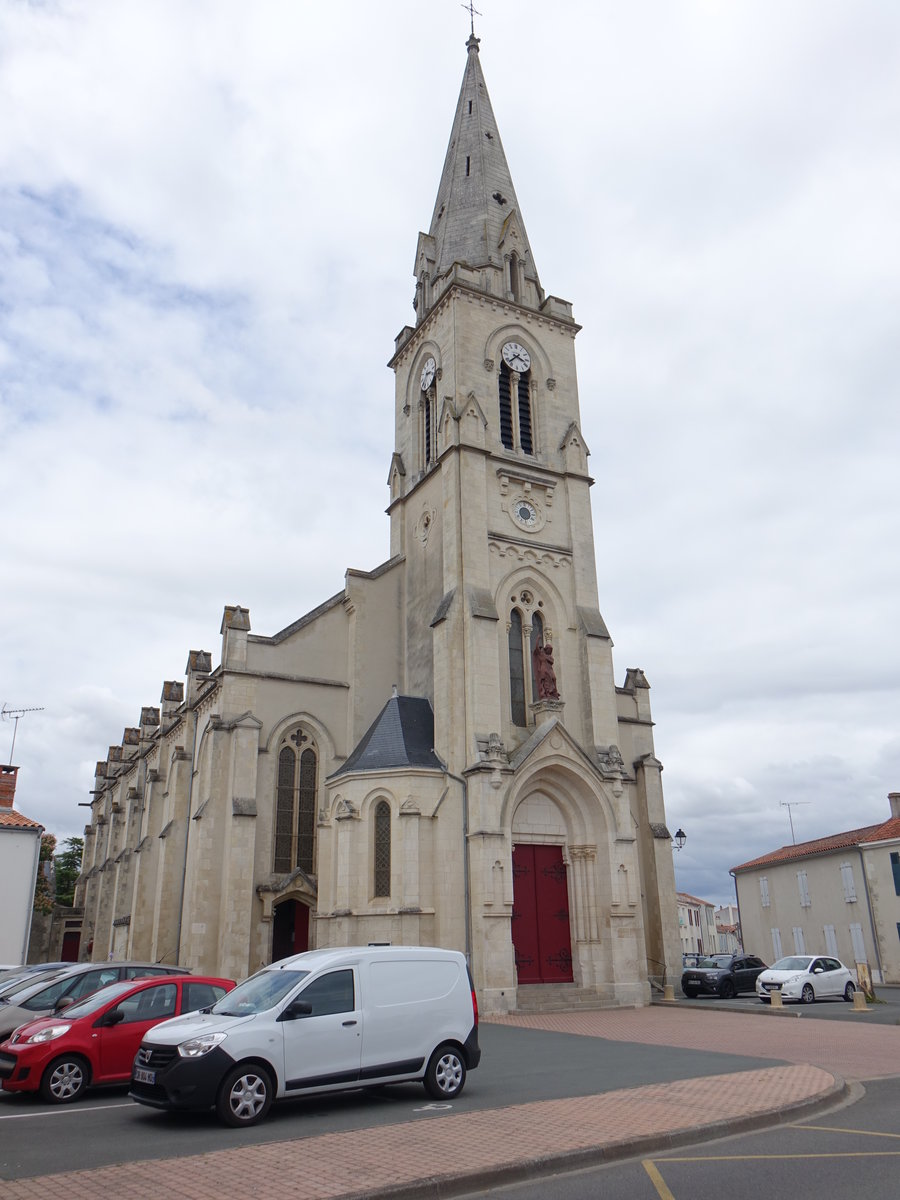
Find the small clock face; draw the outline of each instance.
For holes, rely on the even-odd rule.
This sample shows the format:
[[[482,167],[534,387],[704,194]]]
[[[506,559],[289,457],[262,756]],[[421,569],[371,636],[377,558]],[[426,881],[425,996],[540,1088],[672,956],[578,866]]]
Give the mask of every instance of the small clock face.
[[[517,524],[526,529],[533,529],[537,527],[539,519],[537,510],[531,502],[523,499],[520,499],[515,501],[512,507],[512,515]]]
[[[436,364],[433,357],[429,357],[424,364],[420,377],[420,384],[422,392],[427,391],[434,379],[436,371]]]
[[[515,342],[507,342],[502,349],[502,355],[504,360],[511,369],[521,374],[530,369],[531,361],[528,351],[522,346]]]

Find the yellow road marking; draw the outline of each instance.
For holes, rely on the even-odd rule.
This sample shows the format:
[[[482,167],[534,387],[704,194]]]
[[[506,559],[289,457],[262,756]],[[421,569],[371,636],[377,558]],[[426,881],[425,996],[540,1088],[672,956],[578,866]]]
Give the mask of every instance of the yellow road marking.
[[[832,1127],[809,1125],[793,1125],[792,1128],[807,1130],[819,1130],[831,1132],[837,1132],[867,1136],[891,1138],[895,1139],[900,1138],[900,1134],[839,1127]]]
[[[866,1152],[808,1153],[788,1154],[760,1154],[708,1156],[680,1156],[666,1157],[663,1161],[667,1163],[674,1162],[726,1162],[749,1161],[766,1161],[820,1159],[862,1158],[875,1157],[900,1157],[900,1151],[870,1151]]]
[[[665,1183],[660,1173],[653,1162],[649,1160],[643,1160],[643,1165],[655,1188],[661,1200],[675,1200],[673,1194]]]

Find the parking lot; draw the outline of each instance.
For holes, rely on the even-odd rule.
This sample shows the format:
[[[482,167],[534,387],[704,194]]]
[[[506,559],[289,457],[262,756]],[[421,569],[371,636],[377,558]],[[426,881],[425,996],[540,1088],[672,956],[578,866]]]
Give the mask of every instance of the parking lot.
[[[784,1019],[808,1018],[893,1025],[900,1025],[900,987],[891,985],[878,985],[875,990],[876,1002],[868,1005],[864,1013],[857,1012],[852,1005],[839,1000],[821,1000],[809,1006],[795,1003],[785,1004],[781,1010],[775,1009],[759,1000],[755,993],[743,993],[727,1001],[715,996],[701,996],[691,999],[680,995],[675,1003],[694,1009],[700,1008],[752,1013]]]

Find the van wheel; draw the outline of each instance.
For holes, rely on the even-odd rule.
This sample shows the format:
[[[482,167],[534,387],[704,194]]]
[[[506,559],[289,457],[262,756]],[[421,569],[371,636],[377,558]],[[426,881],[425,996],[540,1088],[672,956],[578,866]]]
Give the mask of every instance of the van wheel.
[[[427,1093],[433,1098],[439,1100],[451,1099],[462,1092],[466,1077],[466,1065],[460,1053],[451,1045],[443,1045],[434,1051],[428,1064],[423,1081]]]
[[[243,1127],[255,1124],[265,1117],[273,1101],[274,1087],[268,1072],[254,1064],[238,1065],[225,1076],[219,1090],[216,1103],[216,1112],[221,1122],[236,1127]]]

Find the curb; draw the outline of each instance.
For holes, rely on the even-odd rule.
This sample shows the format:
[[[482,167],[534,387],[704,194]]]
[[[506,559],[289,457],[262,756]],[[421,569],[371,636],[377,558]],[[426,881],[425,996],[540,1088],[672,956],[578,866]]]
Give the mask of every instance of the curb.
[[[854,1088],[840,1076],[832,1075],[833,1085],[820,1095],[769,1112],[711,1122],[671,1133],[663,1133],[586,1148],[448,1176],[422,1178],[414,1182],[381,1189],[346,1192],[331,1196],[328,1200],[444,1200],[510,1184],[530,1182],[557,1174],[573,1172],[649,1154],[655,1154],[716,1139],[778,1126],[829,1108],[854,1094]]]

